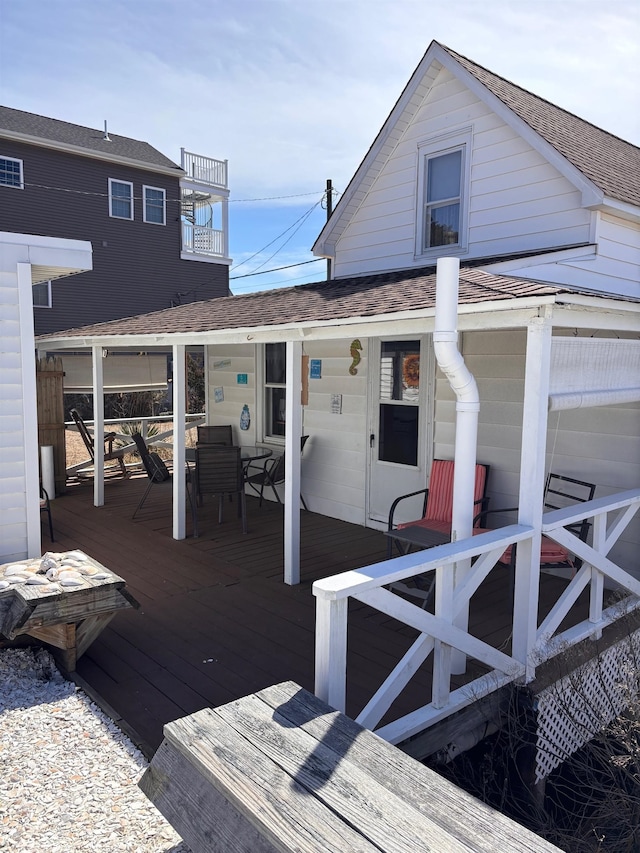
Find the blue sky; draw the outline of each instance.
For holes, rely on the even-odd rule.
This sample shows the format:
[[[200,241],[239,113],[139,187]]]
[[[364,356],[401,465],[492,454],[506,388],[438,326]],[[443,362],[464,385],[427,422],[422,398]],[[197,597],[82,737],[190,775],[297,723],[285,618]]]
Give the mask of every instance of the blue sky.
[[[344,189],[429,44],[434,38],[495,72],[635,144],[640,144],[640,0],[457,0],[456,4],[419,0],[0,0],[0,104],[102,129],[105,119],[111,132],[145,140],[179,163],[180,148],[229,161],[231,256],[234,293],[323,279],[327,265],[319,262],[264,275],[246,274],[312,260],[310,249],[327,215],[320,203],[328,177],[338,191]]]

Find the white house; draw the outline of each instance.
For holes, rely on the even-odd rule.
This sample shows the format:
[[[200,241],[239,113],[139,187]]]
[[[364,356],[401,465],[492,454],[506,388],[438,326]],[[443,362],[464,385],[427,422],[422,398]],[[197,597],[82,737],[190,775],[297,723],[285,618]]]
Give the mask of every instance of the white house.
[[[0,558],[0,563],[41,555],[38,432],[36,394],[36,371],[32,288],[35,284],[92,269],[92,244],[83,241],[1,232],[0,237]]]
[[[433,345],[436,258],[453,257],[461,261],[458,327],[462,354],[479,387],[480,404],[476,459],[492,465],[488,489],[494,507],[540,503],[545,469],[593,481],[602,498],[640,484],[640,392],[638,338],[640,331],[640,150],[562,110],[433,42],[399,99],[314,246],[316,254],[333,258],[334,280],[305,286],[218,299],[43,337],[37,343],[46,352],[92,348],[96,365],[103,348],[172,349],[177,365],[188,347],[206,348],[209,423],[234,423],[238,442],[287,446],[290,495],[296,495],[299,480],[309,509],[362,525],[385,527],[390,504],[399,495],[426,486],[432,458],[454,458],[456,409],[454,394],[436,364]],[[615,547],[616,560],[638,574],[639,527],[630,526]],[[297,500],[287,500],[288,562],[295,561]],[[393,384],[388,371],[419,363],[419,378]],[[175,370],[177,437],[182,433],[181,370]],[[185,536],[184,514],[177,506],[173,535]],[[300,434],[309,434],[301,469],[296,451]],[[250,410],[250,428],[238,428],[244,405]],[[174,483],[177,505],[183,500],[179,478]],[[175,449],[178,464],[184,451],[178,438]],[[96,504],[104,499],[96,477]],[[102,417],[97,393],[96,421]]]

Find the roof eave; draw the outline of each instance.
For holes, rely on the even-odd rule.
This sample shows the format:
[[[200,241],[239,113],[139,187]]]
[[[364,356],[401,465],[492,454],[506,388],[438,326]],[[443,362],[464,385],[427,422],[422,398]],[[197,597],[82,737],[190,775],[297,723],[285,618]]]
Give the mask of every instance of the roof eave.
[[[126,165],[179,178],[186,174],[184,170],[176,164],[171,167],[114,154],[87,148],[18,132],[0,129],[0,138],[31,144],[90,158]]]

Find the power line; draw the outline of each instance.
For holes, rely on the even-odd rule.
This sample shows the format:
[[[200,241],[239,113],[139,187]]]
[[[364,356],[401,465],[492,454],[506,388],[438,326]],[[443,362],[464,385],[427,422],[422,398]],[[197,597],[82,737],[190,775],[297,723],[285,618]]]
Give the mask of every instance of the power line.
[[[107,199],[112,196],[107,192],[106,193],[51,186],[25,182],[23,185],[26,188],[34,188],[80,195]],[[313,196],[317,195],[317,191],[269,197],[250,198],[240,199],[230,198],[226,200],[230,203],[251,203],[267,201],[284,200],[294,198],[299,198]],[[182,198],[165,198],[166,203],[182,203]],[[145,197],[132,195],[125,200],[139,201],[143,201]],[[211,190],[215,190],[214,186]]]
[[[300,266],[319,262],[324,260],[324,258],[316,258],[306,261],[297,263],[261,271],[262,272],[253,272],[236,276],[230,276],[229,281],[250,277],[257,275],[265,275],[269,273],[288,269]]]

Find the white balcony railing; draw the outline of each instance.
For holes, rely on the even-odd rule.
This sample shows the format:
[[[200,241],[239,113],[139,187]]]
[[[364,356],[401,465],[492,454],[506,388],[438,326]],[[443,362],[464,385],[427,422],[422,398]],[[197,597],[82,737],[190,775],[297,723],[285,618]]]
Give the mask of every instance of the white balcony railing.
[[[225,257],[225,236],[224,231],[203,226],[194,225],[188,222],[182,222],[182,251],[187,253],[217,257]]]
[[[182,181],[189,180],[196,183],[224,189],[228,189],[228,161],[210,158],[195,154],[182,149],[181,152],[181,165],[186,174]]]
[[[455,623],[508,545],[534,539],[534,528],[523,525],[514,525],[314,582],[313,591],[317,598],[316,641],[316,695],[340,711],[346,710],[348,599],[353,598],[419,631],[418,636],[356,719],[366,727],[374,730],[421,665],[433,654],[432,702],[375,730],[391,743],[398,743],[518,678],[534,679],[535,666],[588,637],[597,638],[604,628],[640,606],[640,582],[606,557],[640,506],[640,488],[544,514],[541,532],[564,545],[585,561],[540,626],[537,622],[537,597],[525,594],[532,588],[536,570],[526,560],[527,547],[518,553],[515,584],[516,590],[512,622],[514,646],[511,656],[457,627]],[[430,571],[436,572],[435,613],[430,613],[386,589],[387,585]],[[487,674],[451,691],[452,648],[486,665]],[[588,618],[557,635],[556,631],[586,585],[590,585],[590,606]],[[582,543],[567,527],[584,518],[593,519],[593,544]],[[629,594],[625,600],[604,609],[605,577]],[[460,583],[453,586],[454,566],[468,560],[475,561]],[[610,523],[608,513],[618,512]]]

